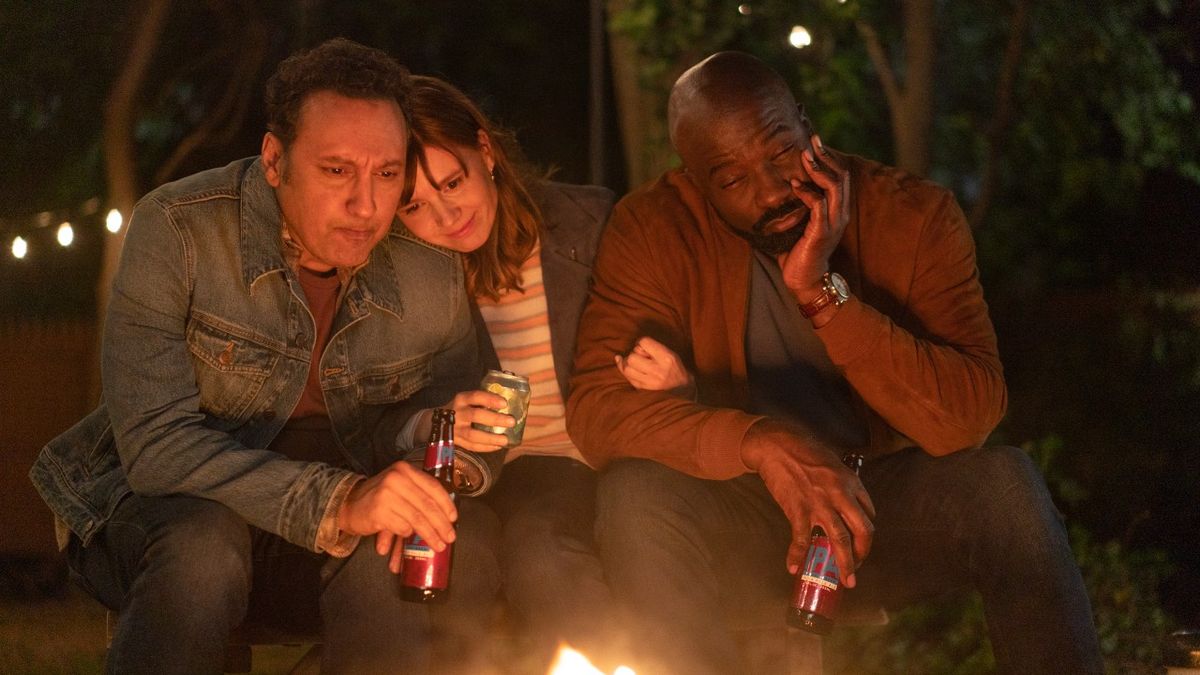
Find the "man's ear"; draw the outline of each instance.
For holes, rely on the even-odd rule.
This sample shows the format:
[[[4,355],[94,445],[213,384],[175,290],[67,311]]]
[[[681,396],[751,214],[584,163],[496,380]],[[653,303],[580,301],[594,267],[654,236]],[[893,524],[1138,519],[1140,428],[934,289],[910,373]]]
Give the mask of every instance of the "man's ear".
[[[266,180],[272,187],[277,188],[283,183],[284,167],[284,148],[281,139],[270,131],[264,135],[262,146],[261,157]]]

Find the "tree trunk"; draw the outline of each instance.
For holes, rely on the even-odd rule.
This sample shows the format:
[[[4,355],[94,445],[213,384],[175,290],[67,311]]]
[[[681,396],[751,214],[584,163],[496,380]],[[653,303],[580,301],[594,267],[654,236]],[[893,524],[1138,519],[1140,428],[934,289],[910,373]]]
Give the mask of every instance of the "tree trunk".
[[[978,228],[986,216],[996,191],[997,178],[997,167],[1003,155],[1004,141],[1015,114],[1013,98],[1017,73],[1024,51],[1024,40],[1030,18],[1031,0],[1018,0],[1014,9],[1006,50],[997,82],[995,112],[985,135],[987,149],[980,172],[980,190],[968,218],[972,228]]]
[[[928,175],[930,163],[930,140],[933,118],[933,69],[936,56],[935,0],[904,0],[902,9],[904,29],[904,82],[899,81],[877,31],[866,22],[858,22],[857,27],[882,84],[889,107],[895,150],[894,164],[898,167],[920,176]]]
[[[671,82],[643,83],[637,46],[629,37],[613,31],[608,31],[613,81],[622,141],[624,145],[627,175],[629,187],[636,187],[656,177],[671,165],[673,154],[669,141],[666,125],[666,102]],[[627,0],[609,0],[608,7],[609,20],[628,6]]]
[[[108,187],[108,202],[111,208],[119,210],[127,225],[134,204],[140,195],[137,177],[134,128],[137,117],[137,99],[162,33],[170,7],[170,0],[148,0],[141,9],[141,18],[129,44],[129,50],[122,68],[110,91],[104,107],[103,141],[105,168]],[[116,271],[124,238],[125,227],[117,233],[108,235],[104,244],[100,275],[97,285],[97,322],[102,325],[111,291],[111,284]],[[94,400],[99,398],[100,386],[98,348],[91,386]]]

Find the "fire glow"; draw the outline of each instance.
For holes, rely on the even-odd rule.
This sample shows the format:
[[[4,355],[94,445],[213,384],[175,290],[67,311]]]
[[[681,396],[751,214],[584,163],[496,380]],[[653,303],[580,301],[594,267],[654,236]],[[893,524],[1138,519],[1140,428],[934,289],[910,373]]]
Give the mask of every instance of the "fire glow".
[[[549,675],[606,675],[603,671],[597,668],[581,653],[563,644],[559,649],[549,671]],[[635,675],[635,671],[626,666],[618,666],[611,675]]]

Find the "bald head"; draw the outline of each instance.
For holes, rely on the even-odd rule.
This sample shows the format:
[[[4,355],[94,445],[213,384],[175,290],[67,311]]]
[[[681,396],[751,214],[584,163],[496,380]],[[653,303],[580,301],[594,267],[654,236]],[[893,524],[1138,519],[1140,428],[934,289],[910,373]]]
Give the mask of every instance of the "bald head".
[[[811,147],[812,128],[798,106],[787,85],[779,74],[755,57],[740,52],[722,52],[709,57],[684,73],[677,81],[670,95],[668,117],[671,142],[683,161],[685,174],[726,223],[760,250],[773,255],[790,250],[803,234],[809,217],[809,209],[797,194],[797,190],[819,193],[802,164],[803,153]]]
[[[720,116],[753,107],[774,104],[794,108],[795,101],[787,84],[780,75],[756,57],[742,52],[727,51],[714,54],[685,71],[673,85],[668,104],[668,127],[672,145],[682,155],[680,144],[684,137],[696,126],[707,127],[713,116]]]

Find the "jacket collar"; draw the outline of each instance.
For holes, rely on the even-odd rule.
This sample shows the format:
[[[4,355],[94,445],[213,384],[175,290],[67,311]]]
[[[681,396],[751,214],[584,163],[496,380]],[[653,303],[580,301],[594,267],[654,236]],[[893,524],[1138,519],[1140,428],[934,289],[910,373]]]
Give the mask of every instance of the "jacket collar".
[[[571,262],[589,261],[594,258],[597,239],[596,234],[603,225],[590,210],[577,203],[571,194],[558,188],[551,182],[538,182],[530,187],[530,191],[541,212],[543,260],[548,252]]]
[[[273,188],[267,183],[260,158],[255,158],[248,167],[241,181],[240,240],[243,280],[247,287],[251,287],[261,277],[270,273],[284,271],[287,267],[282,251],[281,230],[282,217]]]

